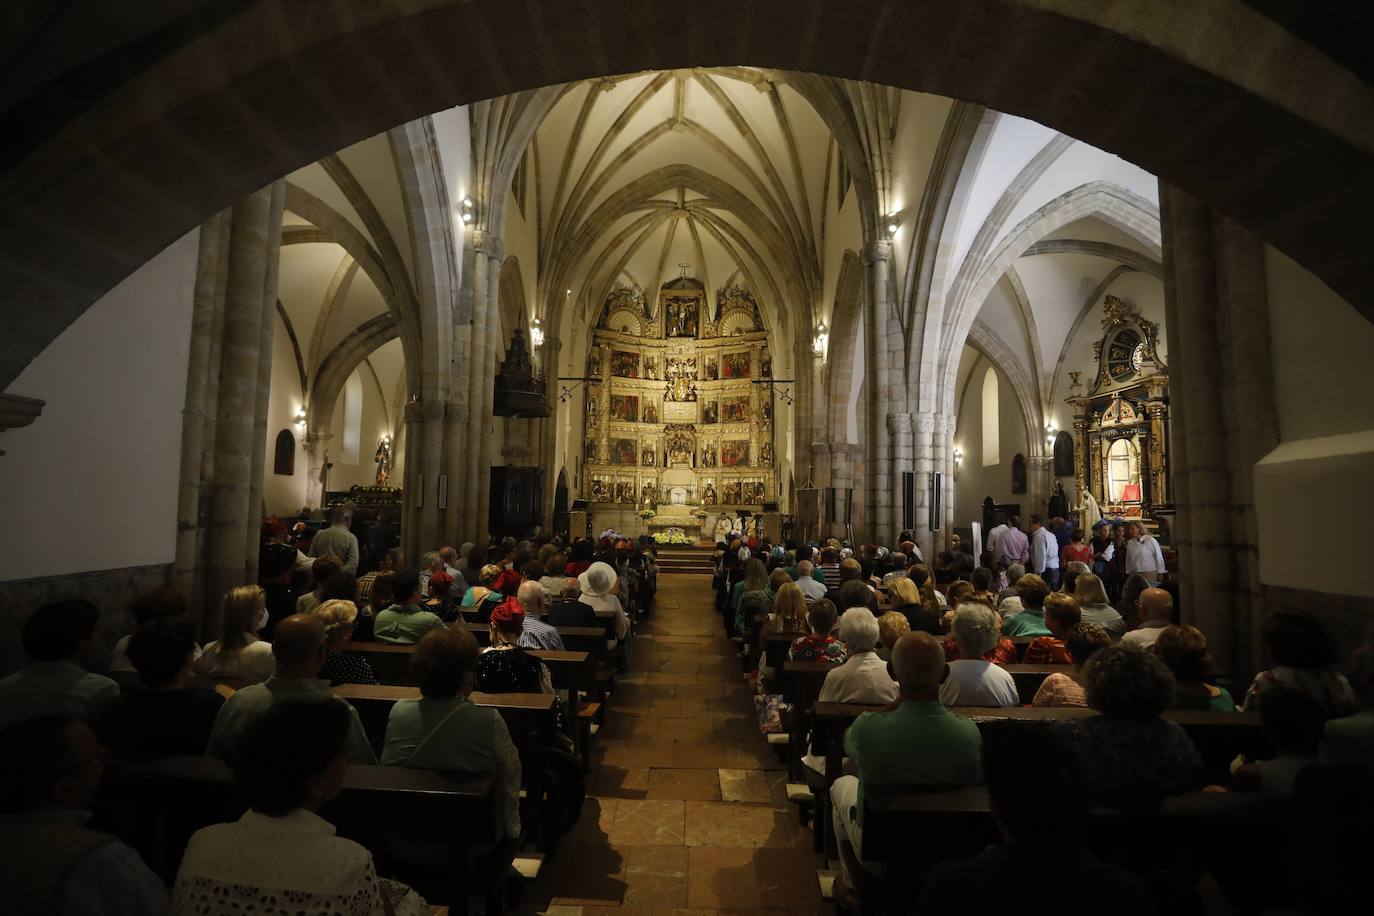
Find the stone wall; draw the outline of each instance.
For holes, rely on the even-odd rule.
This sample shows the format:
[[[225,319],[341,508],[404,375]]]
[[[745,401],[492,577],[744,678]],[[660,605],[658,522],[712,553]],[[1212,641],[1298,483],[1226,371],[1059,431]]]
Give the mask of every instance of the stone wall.
[[[171,564],[148,565],[11,581],[0,583],[0,677],[23,667],[26,661],[21,644],[20,635],[23,624],[33,610],[49,602],[81,597],[91,600],[101,608],[101,615],[96,634],[96,658],[104,659],[117,640],[133,627],[126,609],[135,594],[145,590],[166,585],[170,579]]]

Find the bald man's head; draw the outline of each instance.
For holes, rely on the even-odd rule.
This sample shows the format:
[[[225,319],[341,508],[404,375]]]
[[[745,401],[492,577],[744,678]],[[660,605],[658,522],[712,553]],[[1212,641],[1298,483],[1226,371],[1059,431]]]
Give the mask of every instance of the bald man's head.
[[[272,647],[276,662],[278,675],[286,677],[314,677],[325,660],[326,652],[326,630],[320,618],[311,614],[296,614],[283,619],[277,623],[273,634]]]
[[[1173,601],[1171,594],[1166,590],[1159,588],[1148,588],[1141,592],[1138,600],[1142,619],[1153,620],[1171,620]]]
[[[893,671],[904,695],[935,694],[944,678],[947,666],[943,649],[940,642],[929,633],[918,631],[901,636],[892,649],[891,660]]]

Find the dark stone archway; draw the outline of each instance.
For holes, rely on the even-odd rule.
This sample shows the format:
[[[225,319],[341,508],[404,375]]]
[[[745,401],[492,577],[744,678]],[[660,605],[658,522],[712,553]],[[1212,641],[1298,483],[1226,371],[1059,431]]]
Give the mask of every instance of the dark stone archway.
[[[194,4],[184,21],[159,21],[112,50],[57,56],[78,62],[63,73],[46,51],[94,44],[80,16],[66,16],[23,53],[57,73],[18,99],[0,95],[0,284],[8,305],[0,315],[0,389],[101,294],[185,231],[243,194],[342,147],[404,121],[453,105],[552,83],[639,69],[745,64],[858,78],[959,98],[1040,121],[1132,161],[1211,204],[1289,254],[1374,320],[1374,221],[1367,219],[1374,201],[1374,89],[1239,0],[1194,4],[1102,4],[1093,0],[702,0],[541,0],[514,5],[506,0],[313,0],[309,3],[226,1]]]

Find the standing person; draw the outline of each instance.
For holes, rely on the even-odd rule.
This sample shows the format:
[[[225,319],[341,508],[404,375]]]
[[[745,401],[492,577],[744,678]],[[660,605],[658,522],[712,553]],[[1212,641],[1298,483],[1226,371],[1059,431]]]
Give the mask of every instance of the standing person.
[[[350,530],[354,511],[352,502],[345,502],[332,508],[330,515],[330,527],[316,535],[312,542],[309,555],[313,557],[334,556],[340,558],[342,571],[357,576],[360,557],[358,539]]]
[[[83,721],[94,721],[120,693],[118,685],[109,678],[87,672],[81,663],[90,657],[99,610],[94,604],[81,598],[43,605],[24,622],[21,638],[24,651],[31,662],[25,669],[0,680],[0,727],[37,715],[66,714]]]
[[[1061,568],[1067,569],[1069,562],[1079,562],[1083,563],[1091,568],[1093,557],[1093,552],[1090,546],[1084,543],[1084,532],[1080,529],[1074,529],[1070,534],[1070,544],[1061,549],[1060,554]]]
[[[1030,553],[1028,537],[1020,529],[1020,518],[1012,515],[1008,520],[1008,527],[999,537],[996,555],[998,563],[1003,566],[1010,566],[1014,564],[1020,564],[1024,567],[1029,560]]]
[[[941,684],[948,672],[939,642],[927,633],[909,633],[894,645],[890,667],[896,675],[899,692],[893,707],[880,713],[862,713],[844,735],[845,753],[857,769],[858,776],[840,776],[831,787],[834,835],[849,842],[857,859],[863,847],[862,832],[863,793],[865,785],[906,786],[919,789],[950,788],[976,784],[980,779],[981,739],[978,726],[968,719],[953,714],[940,703]],[[881,877],[883,864],[859,860],[863,869]],[[844,869],[843,881],[852,889],[856,879]],[[849,889],[837,888],[837,900]],[[827,680],[841,670],[843,666],[828,673]]]
[[[1140,522],[1130,522],[1127,527],[1125,570],[1126,575],[1141,574],[1151,586],[1156,586],[1166,578],[1167,574],[1161,548],[1155,538],[1148,534]]]
[[[1113,553],[1110,563],[1113,578],[1115,582],[1124,583],[1128,577],[1126,572],[1127,524],[1118,521],[1111,525],[1111,534]]]
[[[107,754],[89,727],[68,714],[36,715],[0,731],[0,811],[5,825],[0,837],[4,876],[1,886],[4,911],[16,914],[99,914],[103,916],[160,916],[169,912],[167,890],[136,852],[115,838],[85,828],[92,816],[89,807],[99,790]]]
[[[255,585],[235,587],[224,597],[221,610],[219,639],[208,644],[195,664],[196,673],[208,677],[243,678],[257,683],[271,676],[276,667],[272,644],[260,639],[258,634],[268,619],[264,589]]]
[[[1041,577],[1052,591],[1057,588],[1060,574],[1059,546],[1052,532],[1044,526],[1040,515],[1030,515],[1030,524],[1029,567],[1031,572]]]
[[[1088,545],[1092,554],[1090,564],[1093,572],[1102,582],[1110,603],[1115,601],[1119,596],[1120,581],[1115,580],[1112,563],[1116,550],[1111,534],[1110,525],[1104,520],[1099,519],[1093,526],[1091,539]]]
[[[1007,530],[1007,515],[1002,512],[996,512],[993,519],[995,525],[989,530],[986,540],[986,549],[995,558],[999,556],[999,544],[1001,535]]]
[[[400,539],[396,529],[398,518],[396,509],[386,508],[379,513],[376,521],[367,532],[368,549],[372,562],[380,564],[382,558],[399,547]],[[404,564],[399,562],[390,567],[393,569]]]

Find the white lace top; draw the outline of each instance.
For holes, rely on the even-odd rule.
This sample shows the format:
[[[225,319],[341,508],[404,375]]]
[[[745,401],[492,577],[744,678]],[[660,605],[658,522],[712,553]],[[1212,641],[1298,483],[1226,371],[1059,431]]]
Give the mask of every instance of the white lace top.
[[[371,853],[355,842],[335,836],[335,828],[316,814],[297,808],[280,818],[249,811],[236,822],[215,825],[198,830],[190,840],[173,888],[173,913],[206,916],[251,913],[266,916],[380,916],[386,912],[382,897],[386,894],[397,916],[425,916],[431,909],[412,889],[376,876]]]

